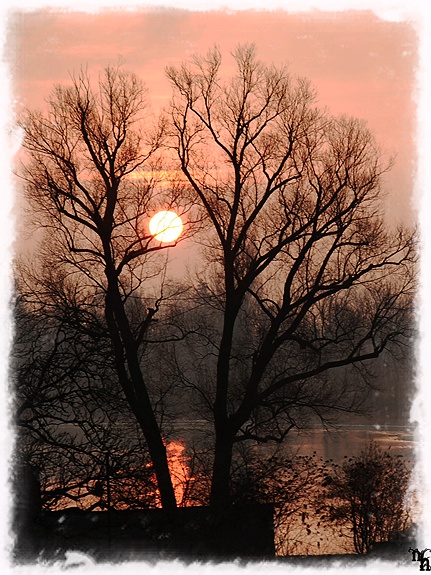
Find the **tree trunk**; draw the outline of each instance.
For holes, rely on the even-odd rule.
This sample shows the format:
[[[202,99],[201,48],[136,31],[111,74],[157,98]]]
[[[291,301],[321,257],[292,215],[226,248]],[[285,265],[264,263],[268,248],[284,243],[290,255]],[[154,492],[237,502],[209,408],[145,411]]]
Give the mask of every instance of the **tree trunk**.
[[[233,439],[226,429],[221,429],[216,435],[215,450],[211,488],[210,501],[210,506],[219,509],[227,508],[232,502],[230,483],[230,474],[232,459],[233,443]]]
[[[105,309],[107,321],[113,345],[119,379],[130,406],[143,432],[154,468],[160,495],[162,507],[168,509],[176,508],[176,500],[168,464],[166,450],[147,390],[141,369],[135,343],[119,292],[115,283],[109,287],[106,296]]]
[[[230,490],[230,474],[232,459],[233,442],[235,435],[229,422],[228,413],[228,396],[230,365],[234,327],[239,307],[239,301],[235,296],[233,281],[233,273],[228,273],[225,282],[225,287],[227,294],[222,337],[220,342],[217,366],[217,383],[215,400],[213,407],[215,432],[216,436],[210,499],[210,506],[218,508],[224,508],[230,505],[232,500]]]

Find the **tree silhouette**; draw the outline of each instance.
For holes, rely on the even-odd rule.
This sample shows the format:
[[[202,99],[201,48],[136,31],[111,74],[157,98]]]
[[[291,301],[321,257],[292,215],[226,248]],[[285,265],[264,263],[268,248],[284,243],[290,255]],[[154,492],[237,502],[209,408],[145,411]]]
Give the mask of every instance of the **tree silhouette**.
[[[230,485],[233,448],[239,441],[282,442],[290,430],[312,416],[323,421],[337,411],[355,411],[363,395],[356,372],[366,381],[369,361],[379,356],[384,349],[407,343],[411,335],[411,297],[414,287],[413,275],[414,245],[412,234],[402,229],[390,230],[383,219],[380,202],[382,176],[388,168],[364,122],[344,117],[336,118],[314,106],[314,93],[306,79],[294,79],[285,71],[259,62],[252,45],[235,50],[236,71],[229,81],[222,76],[220,52],[216,49],[177,68],[171,66],[167,71],[174,92],[170,110],[173,127],[171,145],[176,152],[184,179],[208,224],[202,241],[209,264],[201,275],[197,293],[218,317],[205,327],[205,338],[195,350],[196,362],[206,374],[203,378],[186,371],[186,385],[197,393],[213,420],[215,439],[211,494],[211,505],[226,506],[232,501]]]
[[[258,61],[253,47],[247,46],[235,50],[236,73],[229,81],[222,78],[220,53],[216,49],[186,65],[166,70],[174,91],[169,118],[153,126],[148,118],[143,88],[135,75],[108,67],[94,90],[85,72],[73,78],[72,87],[57,86],[48,102],[48,113],[28,112],[23,116],[24,148],[30,158],[21,171],[36,223],[48,232],[37,270],[24,273],[30,283],[25,290],[27,310],[40,325],[53,309],[63,310],[50,326],[49,346],[33,349],[44,360],[24,367],[30,371],[21,381],[32,382],[23,395],[20,416],[31,416],[35,404],[29,400],[34,385],[41,401],[35,422],[42,419],[52,397],[73,412],[79,394],[91,402],[109,390],[112,402],[116,387],[141,428],[154,469],[163,507],[175,507],[175,496],[158,419],[159,402],[151,391],[147,349],[151,342],[165,342],[160,362],[166,369],[158,378],[192,393],[179,396],[173,411],[196,411],[213,423],[214,435],[210,504],[221,508],[236,500],[236,466],[243,443],[283,442],[291,429],[318,420],[325,424],[339,413],[359,411],[372,378],[372,360],[410,342],[415,255],[413,233],[385,225],[380,202],[383,173],[389,168],[364,123],[352,118],[336,118],[317,108],[309,82]],[[177,297],[164,326],[153,323],[165,296],[148,297],[145,282],[164,275],[160,243],[145,231],[146,220],[157,208],[196,206],[205,229],[200,236],[207,264],[200,273],[187,302]],[[168,183],[165,167],[170,167],[174,150],[179,176]],[[80,404],[77,417],[94,422],[94,414]],[[206,478],[202,477],[203,490],[195,498],[204,501]],[[32,435],[37,427],[27,420]],[[61,387],[61,381],[69,381],[70,388]]]
[[[370,551],[376,543],[383,542],[397,543],[411,524],[411,518],[407,498],[411,474],[408,466],[401,456],[392,455],[389,450],[384,451],[373,442],[357,456],[349,458],[345,456],[342,465],[332,470],[327,477],[330,509],[328,515],[337,524],[348,528],[352,537],[355,550],[358,554],[364,554]]]
[[[142,84],[134,74],[108,66],[94,90],[87,74],[83,72],[74,78],[71,86],[56,86],[48,102],[48,112],[27,112],[21,122],[24,129],[23,146],[30,158],[21,171],[27,196],[32,205],[34,222],[46,229],[49,239],[49,257],[41,264],[49,266],[62,277],[54,279],[54,283],[66,277],[81,314],[82,328],[92,323],[97,311],[102,311],[103,323],[113,357],[117,379],[145,438],[153,465],[163,507],[175,507],[175,498],[167,462],[166,452],[142,370],[141,357],[147,330],[159,308],[162,299],[154,298],[151,306],[136,316],[136,302],[145,296],[145,280],[161,273],[161,261],[151,257],[163,247],[145,230],[146,218],[161,206],[165,209],[177,203],[181,190],[172,182],[168,192],[162,175],[159,151],[163,136],[163,124],[152,125],[147,112],[146,96]]]
[[[44,308],[27,313],[24,294],[17,302],[15,310],[15,333],[13,353],[14,412],[17,429],[17,459],[31,468],[40,482],[40,508],[54,510],[72,506],[84,509],[106,508],[106,455],[110,460],[110,473],[112,486],[111,504],[112,508],[154,506],[157,502],[157,486],[147,448],[125,397],[119,389],[108,337],[95,338],[73,321],[73,307],[69,302],[65,307],[47,298],[44,293]],[[57,295],[61,292],[61,283],[56,281]],[[17,498],[22,497],[22,493],[16,492]]]

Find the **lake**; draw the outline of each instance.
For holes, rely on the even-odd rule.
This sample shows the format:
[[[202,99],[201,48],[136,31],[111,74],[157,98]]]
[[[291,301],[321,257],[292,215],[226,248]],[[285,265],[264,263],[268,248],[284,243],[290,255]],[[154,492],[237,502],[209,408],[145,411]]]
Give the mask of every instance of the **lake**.
[[[382,429],[379,425],[374,427],[363,425],[352,426],[328,430],[317,428],[291,432],[286,442],[286,449],[298,450],[298,455],[310,455],[315,451],[320,458],[327,459],[332,459],[336,462],[340,462],[344,455],[348,456],[357,455],[361,450],[365,449],[372,439],[381,449],[389,449],[395,455],[402,455],[408,460],[414,461],[417,444],[413,427],[401,426]]]

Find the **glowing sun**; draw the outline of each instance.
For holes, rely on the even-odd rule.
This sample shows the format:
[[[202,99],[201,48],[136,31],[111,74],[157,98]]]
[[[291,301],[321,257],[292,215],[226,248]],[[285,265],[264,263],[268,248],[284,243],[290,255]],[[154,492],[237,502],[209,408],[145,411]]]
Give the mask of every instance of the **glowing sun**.
[[[174,212],[165,210],[156,213],[151,219],[149,223],[149,228],[150,232],[158,241],[166,243],[175,241],[180,235],[182,233],[183,225],[181,218]]]

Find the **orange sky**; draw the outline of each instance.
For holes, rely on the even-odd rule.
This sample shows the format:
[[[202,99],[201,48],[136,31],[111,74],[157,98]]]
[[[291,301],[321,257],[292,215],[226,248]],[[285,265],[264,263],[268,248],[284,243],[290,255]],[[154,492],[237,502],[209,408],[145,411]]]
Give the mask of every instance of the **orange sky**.
[[[344,113],[366,119],[383,148],[396,157],[396,163],[385,184],[389,193],[387,207],[397,220],[413,217],[411,201],[414,179],[415,143],[415,74],[418,58],[417,38],[413,26],[403,22],[382,21],[370,11],[289,13],[281,10],[270,11],[252,10],[237,12],[223,10],[208,12],[156,8],[144,11],[101,11],[95,14],[41,10],[11,13],[6,44],[14,82],[14,94],[19,106],[33,107],[43,105],[43,98],[48,95],[54,83],[68,81],[70,72],[86,64],[90,72],[96,73],[107,64],[115,64],[121,56],[125,67],[138,73],[149,87],[152,106],[156,109],[168,103],[170,92],[164,73],[164,66],[181,62],[195,52],[203,53],[216,42],[229,61],[229,54],[238,43],[255,42],[260,58],[266,62],[287,63],[292,73],[308,77],[317,89],[319,103],[328,106],[333,113]]]

